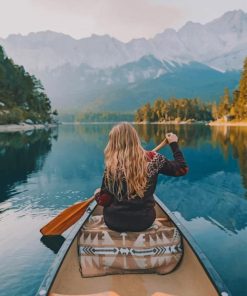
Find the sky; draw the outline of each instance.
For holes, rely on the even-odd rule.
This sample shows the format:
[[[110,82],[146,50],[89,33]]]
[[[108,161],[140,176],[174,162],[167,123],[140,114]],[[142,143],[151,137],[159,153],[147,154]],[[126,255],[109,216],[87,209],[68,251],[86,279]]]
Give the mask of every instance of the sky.
[[[120,40],[126,42],[134,38],[151,38],[158,33],[162,32],[167,28],[179,29],[188,21],[198,22],[204,24],[222,15],[227,11],[241,9],[247,13],[247,0],[209,0],[205,1],[201,0],[0,0],[0,37],[4,38],[11,34],[21,34],[25,35],[31,32],[45,31],[50,30],[67,34],[77,39],[88,37],[94,34],[103,35],[107,34]]]

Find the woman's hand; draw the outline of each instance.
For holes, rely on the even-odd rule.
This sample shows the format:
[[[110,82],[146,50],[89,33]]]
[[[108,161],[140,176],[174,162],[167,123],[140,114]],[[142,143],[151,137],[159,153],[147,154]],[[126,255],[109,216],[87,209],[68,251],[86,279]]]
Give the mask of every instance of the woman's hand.
[[[97,188],[94,193],[95,196],[99,191],[100,193],[101,188]]]
[[[166,136],[166,138],[169,144],[171,144],[173,142],[178,142],[178,138],[176,134],[171,133],[167,133]]]

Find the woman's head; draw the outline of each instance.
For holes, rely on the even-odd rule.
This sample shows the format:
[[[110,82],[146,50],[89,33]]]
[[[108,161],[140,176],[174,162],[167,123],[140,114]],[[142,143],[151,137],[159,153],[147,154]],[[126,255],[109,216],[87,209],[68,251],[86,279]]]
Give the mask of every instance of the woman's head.
[[[132,197],[136,196],[143,197],[147,181],[147,160],[145,151],[142,147],[137,133],[133,126],[128,123],[120,123],[113,127],[109,134],[109,141],[104,151],[105,155],[106,179],[106,184],[109,190],[121,200],[124,189],[123,186],[126,185],[128,197]]]

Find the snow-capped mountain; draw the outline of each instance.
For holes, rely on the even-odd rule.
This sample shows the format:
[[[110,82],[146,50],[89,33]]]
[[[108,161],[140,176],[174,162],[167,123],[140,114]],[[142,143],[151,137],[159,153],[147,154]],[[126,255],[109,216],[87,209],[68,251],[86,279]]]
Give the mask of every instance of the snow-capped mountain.
[[[67,63],[77,66],[83,63],[96,68],[105,68],[114,67],[139,60],[142,56],[151,55],[159,59],[172,60],[179,62],[197,61],[223,70],[241,69],[244,57],[247,56],[247,14],[241,10],[227,12],[219,18],[212,21],[204,25],[199,23],[187,22],[182,28],[177,31],[173,29],[167,29],[162,33],[157,34],[154,38],[148,39],[142,38],[138,39],[134,39],[127,43],[124,43],[108,35],[99,36],[94,34],[90,37],[77,40],[67,35],[50,31],[34,33],[31,33],[26,36],[18,35],[11,35],[4,39],[0,39],[0,44],[3,45],[8,55],[12,57],[16,63],[22,64],[30,71],[34,72],[46,69],[53,69]]]
[[[172,96],[181,97],[199,97],[206,101],[218,101],[226,85],[232,91],[237,86],[240,74],[240,71],[227,72],[223,73],[198,62],[178,63],[175,61],[160,60],[150,55],[143,57],[137,61],[112,68],[100,69],[92,68],[86,64],[82,64],[77,67],[67,64],[52,70],[40,72],[39,76],[51,98],[55,108],[66,110],[75,111],[79,109],[86,111],[132,111],[149,101],[150,102],[154,101],[157,97],[167,98]]]
[[[205,24],[196,23],[189,21],[177,31],[173,29],[167,29],[150,39],[140,38],[124,43],[108,35],[99,36],[94,34],[90,37],[77,40],[67,35],[50,31],[31,33],[26,36],[18,35],[11,35],[4,39],[0,39],[0,43],[4,48],[7,54],[16,63],[24,65],[25,69],[34,74],[42,81],[54,107],[60,110],[69,108],[74,110],[78,107],[88,110],[123,110],[127,111],[135,109],[146,102],[154,100],[158,96],[194,97],[198,96],[207,101],[218,101],[225,87],[229,87],[230,91],[237,87],[240,73],[244,59],[247,55],[247,14],[241,10],[227,12],[219,18]]]
[[[247,14],[245,13],[241,10],[236,10],[238,11],[231,11],[226,13],[221,17],[205,25],[206,28],[214,34],[219,36],[220,38],[223,42],[225,46],[225,50],[227,47],[229,50],[233,49],[236,45],[245,44],[246,44],[247,40]]]

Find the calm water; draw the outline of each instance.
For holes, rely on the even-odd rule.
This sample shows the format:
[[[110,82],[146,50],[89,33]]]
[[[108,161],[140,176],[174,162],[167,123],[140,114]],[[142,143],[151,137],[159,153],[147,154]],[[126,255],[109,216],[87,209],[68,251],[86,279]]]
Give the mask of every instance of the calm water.
[[[90,125],[64,125],[53,131],[40,131],[25,133],[0,133],[0,288],[0,296],[34,295],[62,242],[63,238],[53,241],[42,240],[39,229],[61,210],[79,200],[91,196],[96,187],[100,187],[103,168],[103,150],[106,144],[108,133],[112,125],[108,124],[94,124]],[[160,176],[156,192],[159,196],[189,230],[234,295],[241,296],[247,295],[247,128],[212,128],[204,126],[184,126],[140,125],[136,127],[146,149],[151,149],[162,140],[167,131],[176,132],[180,138],[180,143],[190,167],[189,175],[181,178],[175,178]],[[160,152],[171,158],[169,146]]]

